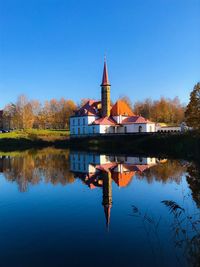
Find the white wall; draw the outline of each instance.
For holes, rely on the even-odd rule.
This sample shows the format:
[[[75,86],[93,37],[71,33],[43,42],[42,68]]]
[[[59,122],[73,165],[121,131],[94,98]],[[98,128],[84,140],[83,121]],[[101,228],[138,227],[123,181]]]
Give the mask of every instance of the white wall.
[[[82,116],[80,117],[71,117],[70,120],[70,134],[73,134],[78,135],[80,132],[80,135],[86,134],[91,133],[89,134],[93,133],[93,128],[90,128],[92,127],[87,125],[90,124],[98,118],[99,117],[91,116]],[[99,132],[98,127],[96,127],[94,128],[97,133]]]
[[[155,126],[155,124],[153,123],[140,123],[142,124],[138,123],[133,123],[135,124],[124,124],[123,127],[118,127],[118,132],[121,133],[126,133],[124,132],[131,133],[138,133],[139,131],[139,127],[141,127],[141,132],[154,132],[156,131]],[[126,126],[126,130],[125,132],[125,128]]]
[[[139,165],[152,165],[156,164],[156,158],[136,157],[117,156],[113,156],[101,155],[92,153],[76,152],[71,152],[70,155],[70,170],[75,172],[90,173],[95,173],[97,170],[95,166],[113,162],[122,163],[117,165],[116,171],[120,172],[126,171],[126,167],[121,164]]]
[[[76,152],[71,152],[70,155],[70,170],[76,172],[91,173],[95,173],[96,171],[96,170],[95,166],[98,165],[109,163],[110,163],[110,161],[109,156],[96,154],[92,153]]]

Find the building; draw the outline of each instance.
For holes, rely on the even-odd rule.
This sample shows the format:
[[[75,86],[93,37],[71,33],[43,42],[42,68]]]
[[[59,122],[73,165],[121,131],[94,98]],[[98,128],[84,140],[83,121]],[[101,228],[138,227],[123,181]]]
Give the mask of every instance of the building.
[[[109,228],[111,211],[112,205],[112,185],[113,181],[118,187],[124,187],[128,186],[131,182],[135,175],[140,174],[159,163],[159,160],[155,158],[145,157],[137,157],[123,156],[103,155],[92,153],[79,152],[75,151],[70,151],[70,170],[74,175],[74,179],[79,178],[86,185],[91,189],[102,188],[102,204],[104,211],[106,221],[106,225],[107,229]]]
[[[110,88],[111,86],[108,77],[108,73],[106,61],[104,63],[103,76],[101,86],[101,101],[92,100],[88,100],[84,105],[74,112],[74,115],[70,117],[70,133],[71,137],[78,137],[90,135],[105,134],[114,134],[137,133],[144,133],[155,132],[156,128],[155,123],[148,120],[141,116],[134,114],[127,104],[124,101],[118,100],[112,107],[110,99]]]

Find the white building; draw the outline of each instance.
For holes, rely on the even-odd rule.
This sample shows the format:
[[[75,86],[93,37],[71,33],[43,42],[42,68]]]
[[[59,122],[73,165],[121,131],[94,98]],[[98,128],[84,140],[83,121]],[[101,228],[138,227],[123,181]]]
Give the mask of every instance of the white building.
[[[116,102],[112,107],[110,101],[110,84],[108,78],[108,74],[106,62],[104,63],[103,77],[101,87],[101,101],[89,100],[79,109],[75,111],[74,115],[70,117],[70,133],[71,137],[78,137],[90,135],[104,134],[131,133],[136,133],[140,132],[147,133],[156,131],[156,127],[155,123],[148,120],[141,116],[135,115],[129,107],[125,102],[120,100]]]

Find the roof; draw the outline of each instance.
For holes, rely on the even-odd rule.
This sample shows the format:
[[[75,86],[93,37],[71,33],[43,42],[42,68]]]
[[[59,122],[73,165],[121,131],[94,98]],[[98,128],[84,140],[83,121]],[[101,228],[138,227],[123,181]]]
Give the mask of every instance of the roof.
[[[125,172],[121,173],[117,172],[112,172],[112,178],[119,187],[126,187],[131,181],[135,173],[136,172],[132,171],[130,172]]]
[[[127,104],[127,103],[122,100],[118,100],[114,105],[111,110],[111,115],[114,116],[124,115],[127,116],[134,116],[134,114],[130,108]]]
[[[82,116],[91,115],[95,116],[99,115],[99,111],[98,106],[101,102],[101,101],[92,100],[88,100],[79,110],[75,111],[75,115],[78,116]]]
[[[117,166],[117,163],[115,162],[110,162],[112,163],[107,163],[99,165],[96,166],[96,168],[102,171],[109,172],[109,171]]]
[[[104,66],[103,73],[102,82],[101,86],[110,86],[109,80],[108,77],[108,73],[106,61],[104,61]]]
[[[119,125],[110,117],[102,117],[104,118],[100,118],[94,121],[92,124],[97,125]]]
[[[141,116],[131,116],[126,118],[120,123],[122,124],[126,124],[141,123],[152,123],[152,122],[148,120]]]

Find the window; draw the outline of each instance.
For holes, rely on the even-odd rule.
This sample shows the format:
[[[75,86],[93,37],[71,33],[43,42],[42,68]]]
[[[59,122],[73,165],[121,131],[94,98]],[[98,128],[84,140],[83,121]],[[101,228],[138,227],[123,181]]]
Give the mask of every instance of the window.
[[[78,135],[80,135],[80,128],[78,128]]]
[[[85,127],[83,127],[83,134],[85,134]]]
[[[83,118],[83,125],[85,125],[85,118]]]
[[[73,125],[75,125],[75,119],[73,119]]]
[[[142,132],[142,128],[141,124],[138,128],[138,131],[139,133]]]
[[[80,119],[78,119],[78,126],[80,126]]]
[[[152,132],[152,126],[150,126],[149,129],[150,132]]]
[[[125,125],[124,129],[124,132],[127,133],[127,127]]]
[[[93,135],[95,132],[95,127],[93,127]]]

